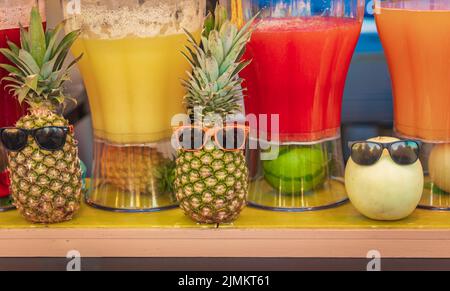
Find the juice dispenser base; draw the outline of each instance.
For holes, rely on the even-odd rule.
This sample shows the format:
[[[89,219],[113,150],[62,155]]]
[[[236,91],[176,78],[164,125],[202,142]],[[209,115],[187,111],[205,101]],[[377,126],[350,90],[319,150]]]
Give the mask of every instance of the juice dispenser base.
[[[122,145],[110,144],[100,140],[96,140],[94,150],[94,171],[91,186],[85,197],[87,205],[100,209],[117,212],[154,212],[177,207],[176,198],[172,188],[173,183],[175,166],[172,149],[169,141],[164,141],[153,144],[139,145]]]
[[[443,211],[450,211],[450,143],[437,143],[423,142],[421,157],[422,164],[424,168],[425,184],[422,198],[420,202],[419,208],[430,210]]]
[[[339,138],[311,143],[285,143],[280,145],[277,157],[267,160],[260,157],[266,152],[260,149],[249,151],[249,164],[251,176],[249,195],[249,205],[267,210],[293,212],[300,212],[321,210],[340,206],[348,201],[344,181],[344,163],[342,151],[341,139]]]
[[[426,140],[404,135],[394,128],[395,136],[401,139],[411,139],[420,140],[422,143],[420,158],[424,171],[424,177],[425,183],[422,197],[418,207],[422,209],[438,211],[450,211],[450,142],[444,141]]]
[[[3,198],[0,198],[0,212],[4,212],[16,209],[14,205],[12,205],[12,197],[7,197]]]

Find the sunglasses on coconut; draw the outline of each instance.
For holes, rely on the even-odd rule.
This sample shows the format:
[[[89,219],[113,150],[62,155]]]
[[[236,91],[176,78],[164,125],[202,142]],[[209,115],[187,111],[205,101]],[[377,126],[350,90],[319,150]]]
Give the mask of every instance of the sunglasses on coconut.
[[[227,151],[238,151],[244,149],[246,145],[249,129],[247,126],[242,125],[232,125],[228,126],[211,128],[204,128],[200,126],[181,126],[174,131],[174,144],[177,149],[182,149],[186,151],[197,151],[203,149],[212,138],[215,145],[220,149]]]
[[[364,166],[368,166],[373,165],[379,161],[384,150],[387,149],[392,159],[396,164],[405,166],[414,164],[419,158],[421,143],[413,140],[405,140],[385,144],[376,142],[362,141],[348,143],[351,150],[351,159],[357,164]]]
[[[66,142],[67,136],[69,133],[73,133],[73,126],[67,127],[49,126],[30,130],[26,129],[10,127],[4,128],[0,128],[0,140],[6,150],[13,152],[18,152],[24,149],[28,144],[28,137],[32,136],[41,149],[49,151],[55,151],[63,149]]]

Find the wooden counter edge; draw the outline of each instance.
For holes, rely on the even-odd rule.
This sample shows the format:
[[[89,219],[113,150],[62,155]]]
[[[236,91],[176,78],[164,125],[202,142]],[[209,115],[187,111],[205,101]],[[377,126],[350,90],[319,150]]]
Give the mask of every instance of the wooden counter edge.
[[[78,250],[83,257],[240,257],[263,258],[277,257],[288,258],[338,258],[343,257],[364,258],[370,250],[378,250],[383,257],[396,258],[450,258],[450,229],[436,230],[419,229],[415,230],[371,229],[232,229],[114,229],[108,228],[86,229],[6,229],[0,230],[0,257],[65,257],[70,250]]]

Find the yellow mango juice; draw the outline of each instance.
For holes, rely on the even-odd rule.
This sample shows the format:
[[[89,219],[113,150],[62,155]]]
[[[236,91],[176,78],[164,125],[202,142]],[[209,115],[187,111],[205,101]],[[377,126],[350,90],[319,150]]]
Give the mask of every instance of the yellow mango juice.
[[[79,66],[88,92],[93,121],[94,133],[96,137],[112,143],[126,144],[151,143],[171,136],[171,119],[176,114],[184,112],[183,98],[185,91],[179,80],[186,77],[186,71],[190,69],[188,63],[181,54],[187,42],[184,33],[163,36],[145,37],[128,37],[120,39],[79,38],[73,48],[74,55],[84,54]]]

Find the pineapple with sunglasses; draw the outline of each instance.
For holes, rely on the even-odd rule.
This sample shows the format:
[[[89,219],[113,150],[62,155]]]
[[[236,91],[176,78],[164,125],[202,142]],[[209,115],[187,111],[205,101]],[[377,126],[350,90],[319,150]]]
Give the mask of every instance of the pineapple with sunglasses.
[[[229,115],[241,112],[240,102],[243,96],[242,81],[238,76],[239,72],[249,64],[240,60],[251,36],[251,21],[240,30],[227,19],[227,13],[224,7],[217,5],[215,12],[207,17],[202,35],[202,46],[198,45],[193,37],[188,33],[188,38],[193,49],[188,48],[190,55],[185,55],[192,67],[193,71],[183,83],[189,93],[185,97],[185,102],[191,116],[200,115],[203,120],[194,125],[181,127],[175,131],[175,145],[178,149],[178,157],[176,163],[175,188],[181,209],[196,222],[203,223],[229,223],[235,220],[245,206],[248,190],[248,171],[244,154],[245,144],[248,132],[245,126],[235,124],[227,125],[223,123]]]
[[[30,26],[28,30],[21,28],[21,49],[9,41],[8,48],[1,48],[0,52],[14,65],[1,64],[0,68],[9,72],[9,76],[2,80],[7,83],[5,87],[10,89],[21,104],[25,102],[30,105],[29,113],[18,121],[15,128],[1,128],[0,133],[1,142],[9,152],[9,167],[11,175],[11,190],[15,205],[23,216],[28,220],[34,223],[58,223],[72,219],[74,215],[80,208],[82,185],[80,163],[78,156],[77,142],[68,121],[56,112],[65,102],[69,97],[65,96],[63,90],[63,84],[69,80],[68,70],[77,63],[81,56],[64,68],[64,62],[73,43],[79,35],[79,31],[72,32],[58,42],[58,37],[63,27],[62,23],[53,30],[44,31],[40,14],[37,8],[32,8]]]

